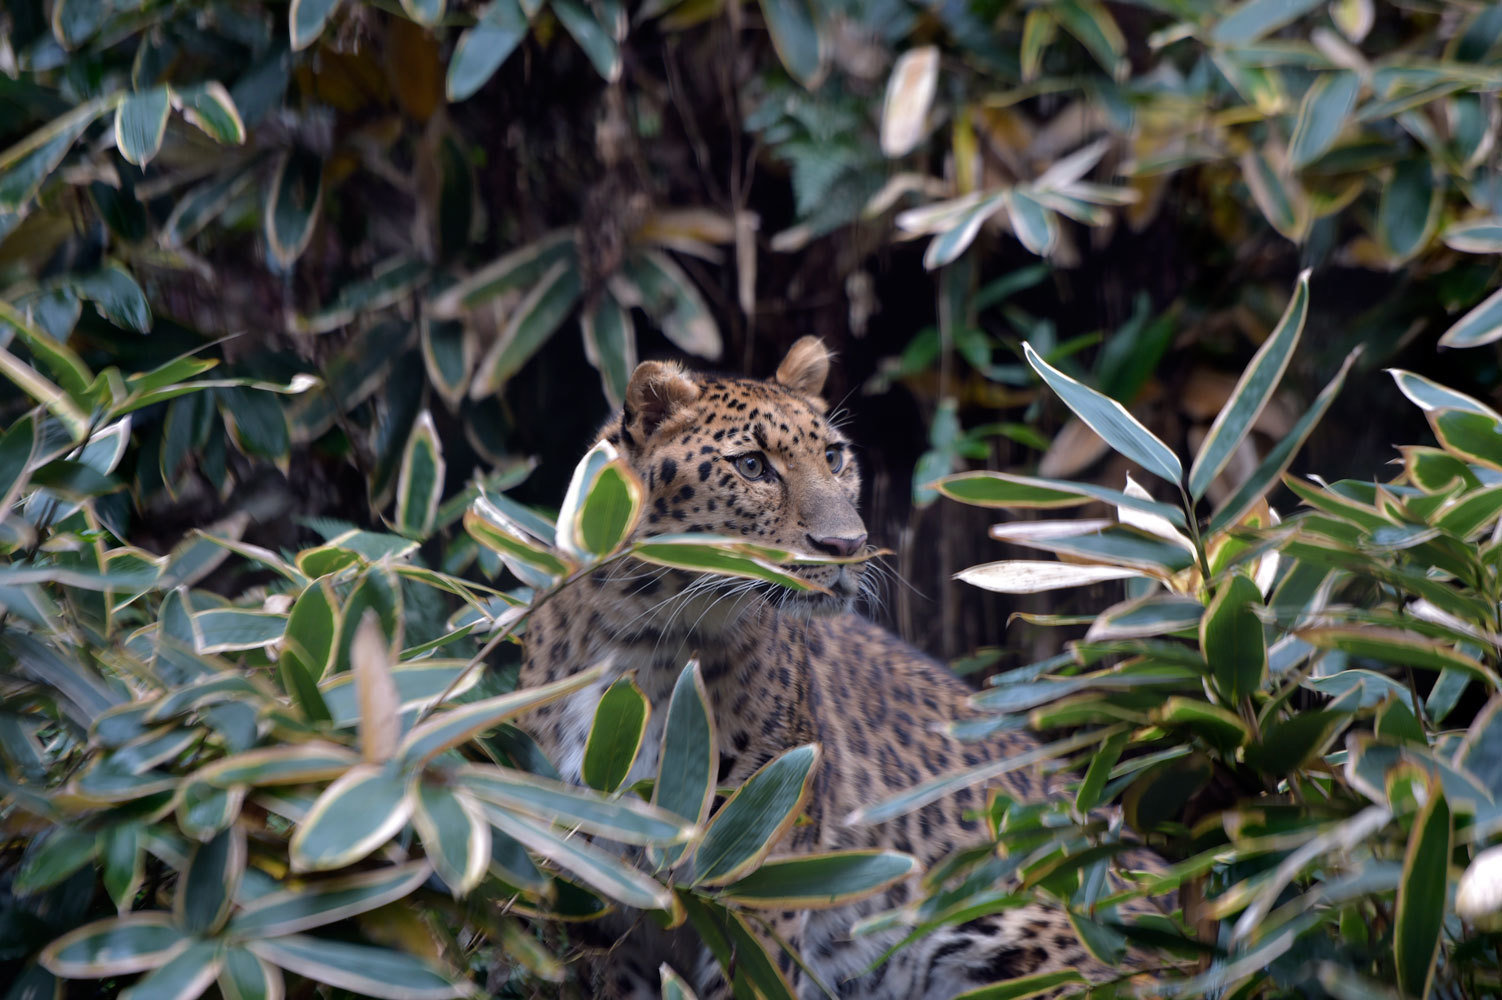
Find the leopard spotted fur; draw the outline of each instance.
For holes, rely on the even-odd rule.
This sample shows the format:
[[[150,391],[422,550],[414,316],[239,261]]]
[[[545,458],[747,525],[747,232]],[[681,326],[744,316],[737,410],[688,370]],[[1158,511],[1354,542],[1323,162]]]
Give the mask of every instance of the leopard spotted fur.
[[[860,565],[816,565],[799,571],[828,591],[805,597],[768,585],[631,565],[594,574],[540,609],[529,625],[523,683],[547,683],[609,657],[616,674],[632,671],[655,711],[631,780],[653,774],[667,700],[684,662],[697,655],[717,719],[722,784],[738,784],[783,749],[818,742],[823,751],[805,824],[793,827],[778,853],[874,847],[911,852],[927,866],[985,835],[972,813],[984,804],[984,790],[966,787],[915,812],[874,827],[850,827],[840,821],[848,812],[928,779],[1032,749],[1033,737],[1014,731],[977,743],[960,742],[940,730],[943,724],[973,716],[967,687],[942,666],[849,610],[865,578]],[[648,487],[642,534],[705,530],[796,550],[848,554],[868,546],[857,507],[861,476],[845,436],[828,420],[820,395],[830,363],[823,343],[808,337],[795,344],[771,381],[694,374],[668,363],[643,362],[631,378],[623,412],[603,430]],[[878,897],[837,909],[779,915],[775,926],[837,995],[882,1000],[937,1000],[1002,978],[1072,968],[1105,975],[1079,943],[1062,912],[1033,907],[1009,910],[929,935],[867,972],[901,932],[851,938],[848,929],[861,916],[912,901],[916,886],[901,883]],[[714,963],[679,941],[617,948],[603,973],[600,995],[656,997],[660,947],[707,997],[725,990]],[[534,713],[527,723],[567,779],[576,781],[595,704],[613,677]],[[997,785],[1016,799],[1036,799],[1049,791],[1035,774],[1016,770]],[[783,954],[783,970],[802,998],[821,991]]]

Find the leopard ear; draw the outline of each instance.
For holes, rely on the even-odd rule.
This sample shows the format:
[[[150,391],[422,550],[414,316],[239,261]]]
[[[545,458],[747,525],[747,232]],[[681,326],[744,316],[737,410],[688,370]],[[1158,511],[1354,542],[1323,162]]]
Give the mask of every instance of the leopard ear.
[[[793,392],[816,400],[823,387],[830,368],[830,352],[819,338],[814,336],[805,336],[795,342],[777,370],[774,381]]]
[[[644,442],[663,424],[671,419],[674,414],[698,398],[700,391],[699,386],[685,373],[680,365],[670,362],[646,361],[637,366],[628,383],[621,424],[628,444],[634,439]]]

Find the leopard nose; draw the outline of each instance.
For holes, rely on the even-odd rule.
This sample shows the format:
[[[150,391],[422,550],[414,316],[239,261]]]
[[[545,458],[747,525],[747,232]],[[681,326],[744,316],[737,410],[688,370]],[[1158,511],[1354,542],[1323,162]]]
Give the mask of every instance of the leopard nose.
[[[866,543],[868,535],[864,533],[853,537],[816,537],[810,534],[806,536],[809,542],[815,550],[831,555],[842,557],[847,557],[857,554]]]

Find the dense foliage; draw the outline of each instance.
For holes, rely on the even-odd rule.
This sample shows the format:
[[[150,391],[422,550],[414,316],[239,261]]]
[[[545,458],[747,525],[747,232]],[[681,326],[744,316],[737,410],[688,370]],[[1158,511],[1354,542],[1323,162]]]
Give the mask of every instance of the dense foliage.
[[[1393,376],[1437,440],[1403,448],[1396,479],[1367,478],[1420,420],[1339,421],[1345,382],[1389,414],[1408,414],[1381,366],[1439,370],[1434,344],[1471,349],[1446,381],[1480,394],[1497,384],[1502,236],[1502,7],[1347,0],[947,2],[900,0],[343,0],[17,0],[0,10],[0,816],[0,978],[11,997],[60,995],[60,976],[153,995],[279,996],[285,974],[362,994],[399,997],[576,989],[582,922],[617,903],[691,925],[733,971],[742,996],[787,992],[755,933],[758,910],[864,895],[908,874],[911,858],[873,852],[763,865],[768,844],[798,816],[818,750],[792,747],[711,817],[713,721],[687,664],[662,747],[683,781],[619,788],[647,721],[639,691],[619,684],[601,701],[582,788],[566,787],[510,718],[568,688],[511,691],[525,613],[600,561],[639,557],[796,585],[780,552],[707,539],[626,544],[641,488],[606,450],[573,460],[642,353],[680,353],[741,368],[811,331],[844,348],[851,384],[910,419],[871,445],[873,530],[911,577],[946,576],[976,544],[951,501],[1023,510],[1095,503],[1106,519],[999,525],[994,537],[1064,557],[978,565],[961,578],[1015,595],[1084,583],[1131,599],[1028,606],[1006,652],[983,650],[968,666],[1025,663],[1020,646],[1064,652],[994,678],[973,736],[1028,721],[1051,736],[1030,764],[1064,767],[1078,786],[1065,802],[988,804],[993,840],[927,874],[929,899],[871,923],[927,930],[1048,895],[1098,956],[1119,956],[1128,942],[1162,966],[1151,992],[1472,997],[1502,991],[1497,874],[1478,856],[1496,835],[1502,430],[1487,404],[1403,369]],[[898,622],[939,650],[1000,636],[1007,607],[942,591],[934,628],[917,629],[908,593],[894,594]],[[1170,862],[1105,898],[1105,871],[1145,842]],[[851,816],[868,823],[983,775],[968,774]],[[1354,478],[1284,475],[1304,444]],[[1132,924],[1118,908],[1134,896],[1167,897],[1173,916]],[[1071,985],[1066,978],[997,988],[992,997]],[[1013,471],[951,475],[971,461]]]

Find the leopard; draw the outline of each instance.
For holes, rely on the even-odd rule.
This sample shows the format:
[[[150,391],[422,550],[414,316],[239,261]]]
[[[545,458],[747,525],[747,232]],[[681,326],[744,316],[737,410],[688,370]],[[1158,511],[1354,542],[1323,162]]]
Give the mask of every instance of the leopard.
[[[988,791],[1032,802],[1056,793],[1047,775],[1014,769],[984,787],[963,786],[909,814],[866,827],[843,822],[852,811],[940,776],[1028,753],[1040,743],[1020,727],[971,743],[955,738],[952,723],[976,719],[971,687],[945,667],[854,610],[874,578],[872,561],[850,561],[875,550],[858,509],[862,476],[855,450],[822,396],[833,356],[820,338],[797,339],[769,380],[693,372],[674,361],[644,361],[630,375],[621,409],[600,432],[642,482],[645,496],[637,536],[703,532],[846,561],[797,566],[791,571],[815,587],[802,592],[762,581],[692,573],[625,561],[585,576],[535,612],[526,629],[521,683],[534,686],[560,680],[586,665],[609,662],[606,675],[566,698],[538,708],[524,723],[566,780],[578,782],[594,711],[605,688],[629,673],[650,702],[649,727],[627,782],[654,775],[668,701],[685,662],[696,658],[716,720],[721,786],[737,786],[774,757],[795,746],[816,742],[822,750],[804,820],[788,829],[773,855],[874,848],[905,852],[929,868],[959,848],[981,844]],[[836,908],[775,914],[771,928],[803,961],[772,947],[795,995],[900,1000],[940,1000],[1000,979],[1072,969],[1098,980],[1115,974],[1084,949],[1063,911],[1028,904],[931,933],[880,962],[906,929],[851,936],[858,919],[915,901],[919,885],[911,878],[876,896]],[[598,977],[596,997],[657,997],[658,963],[663,954],[705,997],[729,995],[713,956],[681,941],[615,948]]]

